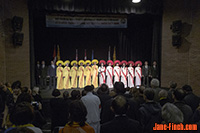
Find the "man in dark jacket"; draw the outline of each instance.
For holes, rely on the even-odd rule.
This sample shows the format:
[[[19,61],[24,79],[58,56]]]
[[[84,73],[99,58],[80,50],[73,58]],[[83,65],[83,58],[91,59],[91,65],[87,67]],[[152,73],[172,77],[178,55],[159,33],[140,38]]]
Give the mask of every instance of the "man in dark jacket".
[[[53,89],[51,88],[55,89],[56,87],[56,80],[55,82],[56,76],[56,67],[53,60],[52,62],[51,60],[51,64],[52,65],[48,66],[48,72],[47,72],[49,79],[49,89]]]
[[[40,79],[41,83],[40,81],[41,86],[43,89],[46,88],[46,84],[47,72],[48,68],[45,64],[45,61],[42,61],[41,70],[41,74]]]
[[[103,133],[112,133],[110,132],[117,133],[133,133],[138,133],[142,132],[139,122],[134,120],[129,119],[126,115],[126,114],[128,107],[128,103],[125,97],[119,95],[115,97],[112,102],[111,109],[114,113],[115,114],[115,118],[109,122],[102,124],[100,132]]]
[[[195,95],[192,91],[192,87],[188,85],[184,85],[182,88],[183,90],[186,94],[186,95],[183,100],[184,102],[192,108],[193,112],[196,110],[199,105],[200,99],[199,101],[199,97]]]
[[[175,89],[173,94],[172,95],[174,99],[174,105],[178,107],[182,112],[184,116],[184,122],[182,123],[187,124],[188,124],[192,121],[189,120],[192,118],[193,112],[190,106],[189,106],[183,102],[184,96],[185,98],[185,94],[184,91],[180,88],[176,88],[178,89]]]
[[[121,95],[123,96],[127,99],[129,105],[129,109],[127,111],[127,113],[126,113],[129,118],[138,120],[138,108],[137,103],[133,100],[126,97],[125,96],[127,96],[123,94],[126,92],[126,88],[125,90],[124,85],[122,82],[115,82],[114,86],[114,90],[116,93],[117,94],[113,97],[119,96],[117,95]],[[112,103],[113,99],[111,99],[107,101],[104,105],[104,109],[102,111],[102,116],[101,123],[104,123],[109,121],[115,118],[113,117],[115,116],[113,112],[112,112],[110,108]]]
[[[144,66],[142,66],[142,72],[143,82],[143,86],[148,87],[149,87],[149,78],[151,75],[151,70],[150,66],[149,66],[147,61],[145,61],[144,64]]]
[[[140,114],[140,122],[142,126],[144,132],[153,132],[153,128],[156,122],[157,123],[161,123],[161,108],[160,104],[157,103],[153,101],[154,97],[154,90],[150,88],[148,88],[144,90],[144,99],[146,103],[143,104],[142,107],[141,106],[139,110]]]

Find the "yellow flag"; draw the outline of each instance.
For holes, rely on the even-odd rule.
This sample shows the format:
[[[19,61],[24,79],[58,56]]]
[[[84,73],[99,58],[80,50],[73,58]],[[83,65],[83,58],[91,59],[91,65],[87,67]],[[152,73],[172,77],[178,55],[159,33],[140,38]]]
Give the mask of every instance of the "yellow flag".
[[[57,45],[57,60],[60,60],[60,52],[59,45]]]
[[[116,47],[114,46],[113,58],[113,62],[115,62],[116,58]]]

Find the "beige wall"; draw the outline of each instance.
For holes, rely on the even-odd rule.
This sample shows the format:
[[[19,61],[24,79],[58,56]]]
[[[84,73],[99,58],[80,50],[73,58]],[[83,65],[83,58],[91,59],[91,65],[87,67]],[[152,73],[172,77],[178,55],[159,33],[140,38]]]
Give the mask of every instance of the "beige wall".
[[[192,86],[196,94],[200,95],[200,1],[198,0],[164,0],[163,22],[162,29],[162,54],[161,63],[162,61],[161,68],[161,85],[164,87],[168,87],[168,83],[172,80],[177,82],[179,87],[183,86],[184,84],[188,84]],[[191,24],[192,27],[189,35],[183,39],[182,45],[178,48],[172,46],[172,33],[170,29],[170,26],[174,20],[182,20],[183,23],[186,23],[183,28],[183,32],[184,34],[188,32]]]
[[[30,63],[29,36],[29,22],[28,11],[27,0],[0,0],[0,20],[1,18],[0,25],[0,81],[5,82],[11,82],[18,80],[22,81],[22,85],[25,86],[30,86]],[[14,47],[12,41],[12,36],[14,32],[13,33],[11,22],[11,21],[14,15],[15,16],[23,17],[23,26],[22,33],[24,33],[24,36],[23,45],[18,47]]]

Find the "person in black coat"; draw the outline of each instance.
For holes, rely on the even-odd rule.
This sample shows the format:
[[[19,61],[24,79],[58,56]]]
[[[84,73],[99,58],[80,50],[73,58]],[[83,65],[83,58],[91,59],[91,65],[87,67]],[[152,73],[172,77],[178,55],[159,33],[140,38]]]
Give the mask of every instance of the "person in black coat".
[[[192,91],[193,91],[191,86],[187,85],[185,85],[182,87],[183,91],[187,94],[186,95],[183,100],[184,102],[192,108],[193,112],[196,110],[199,105],[200,101],[199,97],[195,95]]]
[[[174,105],[178,107],[182,112],[184,116],[184,122],[182,123],[187,124],[189,124],[191,121],[191,117],[192,119],[193,112],[191,108],[191,107],[184,103],[183,98],[184,100],[185,95],[184,91],[180,88],[176,88],[178,89],[175,89],[173,95],[172,93],[174,100]]]
[[[111,109],[114,113],[115,114],[115,118],[112,120],[108,122],[101,125],[101,129],[100,132],[103,133],[112,133],[110,132],[117,133],[138,133],[142,132],[141,129],[139,122],[135,120],[129,119],[126,115],[126,114],[128,107],[129,106],[127,101],[126,98],[120,95],[117,95],[113,100],[111,105]]]
[[[153,128],[155,125],[155,123],[161,123],[161,108],[160,104],[157,103],[153,101],[155,92],[154,91],[154,90],[150,88],[146,88],[144,91],[144,96],[143,94],[146,103],[143,104],[142,107],[141,106],[139,110],[140,114],[140,122],[142,126],[144,132],[147,133],[153,132]]]
[[[56,67],[53,60],[52,62],[51,60],[51,65],[48,66],[48,70],[47,73],[49,80],[49,89],[53,89],[51,88],[55,89],[56,87]]]
[[[129,105],[129,109],[127,111],[127,113],[126,113],[129,118],[133,119],[138,120],[138,108],[137,103],[133,100],[126,97],[124,96],[127,96],[123,94],[126,92],[126,88],[125,90],[124,85],[122,82],[116,82],[114,85],[114,90],[116,94],[114,97],[118,96],[119,95],[123,95],[127,100]],[[104,123],[109,121],[115,118],[113,117],[115,116],[113,112],[110,108],[113,100],[113,98],[109,100],[104,104],[104,109],[102,111],[102,116],[101,123]]]

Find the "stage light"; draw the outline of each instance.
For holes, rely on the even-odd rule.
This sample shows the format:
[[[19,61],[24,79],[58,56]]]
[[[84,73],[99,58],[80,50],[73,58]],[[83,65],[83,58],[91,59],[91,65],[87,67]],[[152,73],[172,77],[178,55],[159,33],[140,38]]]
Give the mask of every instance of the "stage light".
[[[140,3],[142,1],[140,0],[132,0],[133,3]]]

